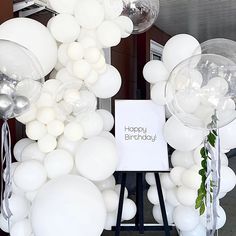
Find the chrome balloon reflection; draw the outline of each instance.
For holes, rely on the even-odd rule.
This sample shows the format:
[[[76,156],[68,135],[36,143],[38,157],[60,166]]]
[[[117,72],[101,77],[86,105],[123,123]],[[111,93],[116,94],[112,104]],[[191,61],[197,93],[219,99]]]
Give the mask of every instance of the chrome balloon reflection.
[[[159,11],[159,0],[123,0],[124,7],[123,10],[122,15],[129,17],[132,21],[134,25],[133,35],[134,34],[139,34],[144,32],[148,30],[154,23],[158,15]]]

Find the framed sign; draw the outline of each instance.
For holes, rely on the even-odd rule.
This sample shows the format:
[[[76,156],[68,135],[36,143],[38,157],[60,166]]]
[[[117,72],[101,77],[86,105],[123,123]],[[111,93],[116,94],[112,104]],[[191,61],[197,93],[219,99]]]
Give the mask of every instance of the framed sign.
[[[169,166],[167,144],[163,136],[163,129],[165,122],[165,110],[164,106],[159,106],[155,104],[150,100],[115,100],[115,134],[118,151],[119,163],[117,171],[169,171]]]

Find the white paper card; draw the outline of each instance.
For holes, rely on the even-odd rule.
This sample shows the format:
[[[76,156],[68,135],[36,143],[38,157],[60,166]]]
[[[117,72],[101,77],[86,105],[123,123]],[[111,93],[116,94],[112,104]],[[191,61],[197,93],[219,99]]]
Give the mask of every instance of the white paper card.
[[[169,170],[169,166],[167,144],[163,136],[163,129],[165,122],[165,107],[154,104],[151,100],[115,100],[115,132],[119,161],[119,165],[116,171],[165,171]]]

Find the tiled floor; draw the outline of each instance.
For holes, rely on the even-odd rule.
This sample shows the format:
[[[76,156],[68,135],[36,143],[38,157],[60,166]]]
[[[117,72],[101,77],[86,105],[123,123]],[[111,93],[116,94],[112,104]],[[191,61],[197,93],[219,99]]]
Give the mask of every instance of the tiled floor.
[[[227,221],[224,227],[220,230],[219,231],[219,235],[222,236],[236,236],[236,226],[235,222],[236,218],[236,187],[234,190],[226,195],[226,197],[221,200],[221,204],[224,209],[225,209],[227,217]],[[147,202],[149,201],[145,200],[145,210],[146,208],[145,215],[146,219],[150,222],[147,223],[153,222],[152,215],[151,216],[152,206]],[[236,157],[229,159],[229,165],[236,173]],[[143,235],[152,236],[164,236],[165,234],[161,232],[147,232]],[[127,232],[123,232],[119,235],[124,236],[137,236],[140,234],[136,233]],[[113,236],[115,232],[105,231],[102,236]],[[176,236],[178,235],[176,231],[174,229],[170,236]]]

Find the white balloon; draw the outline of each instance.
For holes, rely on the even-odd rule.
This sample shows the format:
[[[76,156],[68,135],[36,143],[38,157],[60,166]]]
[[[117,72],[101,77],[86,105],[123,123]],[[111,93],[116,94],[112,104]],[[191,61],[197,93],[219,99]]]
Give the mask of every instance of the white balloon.
[[[80,86],[79,84],[80,80],[76,77],[70,74],[66,68],[62,68],[61,71],[60,69],[56,75],[56,79],[60,81],[64,84],[69,83],[75,82],[75,85],[76,83],[78,90],[82,85],[82,81]],[[60,94],[56,94],[57,96]],[[60,88],[59,89],[60,91]]]
[[[97,47],[98,45],[97,40],[93,37],[90,35],[89,36],[85,36],[79,40],[79,44],[80,42],[81,44],[84,49],[85,50],[91,47]],[[93,30],[92,32],[94,32]],[[82,29],[83,31],[83,28]]]
[[[236,128],[236,120],[235,120],[230,123],[222,128],[219,129],[221,145],[222,150],[223,149],[232,149],[236,148],[236,135],[234,131]]]
[[[196,226],[192,231],[183,231],[181,232],[181,236],[205,236],[206,234],[206,229],[202,224],[198,224],[197,228]]]
[[[182,175],[183,173],[186,169],[182,167],[178,166],[177,166],[173,168],[170,173],[170,177],[173,182],[178,186],[182,186],[183,184],[182,179]]]
[[[161,224],[165,223],[163,221],[161,209],[160,205],[155,205],[153,208],[152,212],[153,214],[154,219],[159,223]],[[168,224],[173,224],[173,219],[172,214],[173,216],[174,207],[168,203],[166,201],[165,203],[165,207],[167,216]]]
[[[28,216],[29,212],[29,210],[30,206],[28,201],[22,196],[17,195],[13,193],[9,199],[9,208],[12,214],[12,215],[10,218],[11,223],[13,223],[22,220]],[[5,200],[3,204],[5,208]]]
[[[103,109],[99,109],[98,111],[97,109],[97,113],[102,117],[103,121],[103,129],[106,131],[111,131],[114,125],[114,118],[112,114],[108,111]]]
[[[37,161],[33,160],[29,160],[22,163],[17,167],[14,173],[14,181],[17,186],[23,190],[27,192],[34,191],[41,187],[45,182],[47,178],[47,174],[45,169],[41,163]]]
[[[82,128],[83,132],[83,137],[88,138],[99,135],[102,132],[103,128],[103,120],[101,116],[97,113],[94,111],[88,111],[90,112],[83,113],[79,116],[77,118]]]
[[[53,98],[56,97],[56,94],[58,90],[61,85],[61,82],[60,81],[55,79],[56,75],[57,71],[54,71],[54,74],[55,76],[53,76],[53,79],[50,79],[46,81],[43,85],[42,91],[47,92],[45,93],[50,93]],[[50,76],[52,74],[51,72]]]
[[[34,191],[28,192],[25,193],[25,197],[28,201],[33,202],[33,201],[37,195],[38,191],[38,190]]]
[[[116,225],[117,217],[117,212],[113,212],[111,213],[107,213],[106,222],[104,228],[106,230],[110,230],[108,231],[112,230],[112,227]]]
[[[35,55],[42,67],[44,76],[50,73],[56,64],[57,58],[57,45],[54,39],[46,27],[37,21],[29,18],[14,18],[7,21],[1,24],[0,31],[0,39],[4,39],[7,40],[12,41],[21,45],[28,49]]]
[[[130,199],[125,199],[123,205],[122,220],[127,221],[133,219],[135,217],[137,210],[137,208],[135,202]]]
[[[63,135],[61,135],[58,140],[58,143],[57,148],[66,150],[67,151],[72,155],[74,156],[76,153],[78,147],[81,142],[83,142],[83,139],[82,139],[78,141],[71,141],[68,139]]]
[[[20,140],[15,144],[13,151],[14,156],[17,161],[21,161],[21,156],[24,149],[29,145],[35,141],[30,140],[32,139],[25,138]]]
[[[173,219],[176,226],[176,227],[182,231],[190,231],[192,230],[198,225],[199,221],[199,216],[197,211],[193,208],[180,205],[176,207],[173,213]]]
[[[80,27],[77,22],[75,18],[71,15],[67,14],[62,13],[64,14],[59,14],[55,16],[51,19],[51,22],[49,28],[51,33],[55,39],[59,42],[66,43],[70,43],[76,40],[80,32]]]
[[[64,123],[62,121],[58,120],[55,120],[51,121],[51,122],[47,124],[47,130],[50,135],[56,136],[56,137],[61,135],[62,133],[63,135],[64,129]]]
[[[48,153],[52,151],[56,148],[57,144],[57,141],[55,137],[49,134],[46,134],[45,136],[38,140],[38,145],[40,150],[45,153]]]
[[[106,216],[106,210],[102,196],[100,192],[95,185],[86,179],[79,176],[68,175],[66,176],[60,177],[50,181],[42,187],[33,203],[32,208],[31,220],[34,234],[38,236],[48,236],[55,235],[60,236],[71,235],[69,236],[87,235],[94,236],[101,235],[105,224]]]
[[[104,138],[100,137],[94,137],[85,141],[79,145],[78,150],[76,156],[76,166],[78,170],[81,175],[86,176],[85,177],[94,181],[101,181],[107,178],[113,174],[117,166],[118,161],[115,144],[110,141]]]
[[[92,65],[95,70],[100,74],[101,74],[105,73],[106,69],[104,72],[100,72],[105,68],[103,67],[107,68],[106,63],[105,57],[102,55],[101,54],[100,58],[97,63],[96,63]]]
[[[58,61],[64,66],[66,66],[69,61],[68,50],[70,44],[66,43],[64,43],[60,45],[58,49]]]
[[[115,190],[109,189],[107,189],[102,192],[103,200],[104,200],[107,212],[111,213],[112,212],[116,211],[118,209],[119,197]]]
[[[113,134],[107,131],[104,131],[100,133],[99,136],[102,137],[103,137],[109,140],[114,143],[116,143],[116,140]]]
[[[46,107],[52,107],[54,106],[54,102],[55,102],[52,94],[48,92],[42,92],[39,97],[36,103],[37,108]],[[38,110],[37,110],[35,119],[36,117],[37,119],[37,114]]]
[[[103,0],[102,2],[104,7],[105,13],[105,18],[108,19],[114,19],[120,16],[123,10],[123,4],[122,0]]]
[[[86,86],[89,87],[93,84],[98,80],[98,72],[96,70],[92,69],[89,74],[88,77],[86,77],[84,81]]]
[[[201,182],[201,177],[198,172],[199,172],[200,168],[200,167],[196,165],[194,166],[193,166],[189,169],[184,171],[182,174],[181,178],[182,182],[185,186],[194,190],[196,190],[200,188]]]
[[[29,220],[28,219],[24,219],[24,220],[16,222],[17,223],[13,224],[10,230],[10,235],[13,236],[31,236],[32,230],[31,224]]]
[[[172,153],[171,160],[171,162],[173,166],[173,167],[180,166],[188,169],[189,168],[193,165],[194,165],[193,154],[193,152],[184,152],[176,150]]]
[[[221,169],[221,174],[220,191],[223,192],[229,192],[235,187],[236,181],[236,177],[234,171],[230,168],[226,166],[222,166]]]
[[[193,36],[185,34],[178,34],[170,39],[165,45],[163,50],[162,59],[162,60],[169,71],[170,72],[172,71],[174,67],[180,63],[182,61],[192,56],[193,56],[200,44],[199,43]]]
[[[69,174],[72,170],[74,165],[74,161],[72,155],[68,152],[62,149],[57,149],[47,154],[47,155],[44,161],[44,165],[47,172],[48,177],[51,179],[59,177],[63,175]]]
[[[115,187],[115,190],[120,197],[121,188],[121,185],[119,184],[118,183]],[[127,188],[125,188],[124,193],[124,198],[128,198],[128,192]]]
[[[119,90],[121,86],[121,78],[120,74],[116,68],[111,65],[107,65],[107,70],[104,74],[100,75],[100,76],[97,82],[89,88],[95,95],[96,96],[100,98],[109,98],[114,96]]]
[[[37,120],[42,123],[44,124],[48,124],[49,123],[55,119],[55,113],[53,109],[49,107],[42,107],[38,109],[37,116]]]
[[[159,105],[165,105],[166,103],[165,93],[166,81],[160,81],[158,82],[154,85],[152,86],[151,91],[151,98],[154,102],[155,103]]]
[[[66,138],[70,141],[75,142],[80,140],[81,139],[82,139],[84,133],[83,128],[79,123],[75,122],[71,122],[69,123],[65,126],[64,133],[65,138]]]
[[[22,123],[25,124],[32,121],[36,119],[37,110],[35,105],[33,104],[31,104],[29,110],[28,110],[21,115],[16,117],[16,121],[17,120]]]
[[[175,188],[169,189],[166,191],[166,201],[171,204],[171,205],[175,207],[179,205],[180,205],[180,203],[177,198],[177,189],[178,189],[176,186]]]
[[[101,191],[108,189],[115,189],[115,179],[113,175],[108,178],[102,181],[94,182],[96,185],[100,190]]]
[[[127,38],[128,37],[132,34],[134,26],[132,21],[129,17],[125,16],[120,16],[115,19],[114,18],[114,23],[116,23],[120,29],[121,33],[121,37],[123,38]]]
[[[79,92],[76,88],[68,88],[70,89],[66,89],[66,91],[64,93],[63,98],[66,103],[71,104],[71,105],[76,104],[80,97]]]
[[[26,134],[29,138],[33,140],[37,140],[41,138],[47,133],[46,126],[42,123],[36,120],[32,121],[26,124]]]
[[[219,93],[223,96],[225,96],[228,91],[229,87],[228,83],[224,78],[220,77],[217,77],[210,79],[207,85],[208,86],[216,91],[218,95]]]
[[[63,13],[72,14],[74,13],[74,8],[77,1],[78,0],[59,0],[61,1],[55,0],[49,0],[49,3],[50,5],[53,9],[54,10],[59,13]]]
[[[67,51],[68,55],[71,60],[76,60],[74,61],[81,60],[83,58],[84,54],[84,49],[81,43],[77,42],[71,42],[73,43],[69,44]]]
[[[150,202],[154,205],[156,205],[160,204],[159,197],[157,190],[157,186],[156,185],[152,185],[148,190],[147,195],[149,202]],[[166,193],[165,189],[162,189],[163,197],[165,201],[166,198]]]
[[[95,47],[91,47],[91,48],[86,49],[84,55],[85,60],[90,63],[92,64],[97,63],[100,58],[101,54],[101,53],[99,49]]]
[[[145,65],[143,71],[143,75],[146,81],[153,84],[154,82],[154,84],[160,81],[165,81],[168,79],[169,75],[169,73],[166,68],[163,62],[158,60],[151,60]]]
[[[26,147],[25,148],[22,152],[21,161],[34,160],[40,161],[41,162],[43,161],[45,157],[45,153],[41,152],[39,149],[37,142],[33,142],[35,143],[32,143]]]
[[[170,177],[170,174],[168,173],[162,173],[160,176],[160,180],[163,188],[167,189],[167,190],[175,187],[175,184]]]
[[[119,44],[121,40],[121,31],[118,25],[111,21],[105,21],[98,27],[97,32],[97,37],[100,42],[102,45],[102,46],[106,48],[113,47]]]
[[[6,233],[9,233],[10,231],[8,224],[8,221],[4,218],[2,214],[0,214],[0,229]]]
[[[87,0],[85,1],[78,1],[74,10],[75,16],[79,24],[83,27],[89,29],[94,29],[100,25],[104,19],[104,10],[101,4],[96,0]]]
[[[177,191],[177,196],[178,200],[182,205],[189,206],[194,206],[196,200],[198,195],[197,194],[197,190],[195,190],[188,188],[184,186],[180,186]]]
[[[91,67],[91,66],[86,60],[82,59],[73,63],[73,72],[75,76],[81,79],[85,79],[89,74],[92,68]]]
[[[181,151],[191,151],[200,145],[203,141],[205,137],[205,132],[201,130],[194,129],[184,126],[178,119],[173,116],[166,122],[164,129],[164,136],[167,142],[174,148]],[[172,131],[174,130],[175,132]]]

